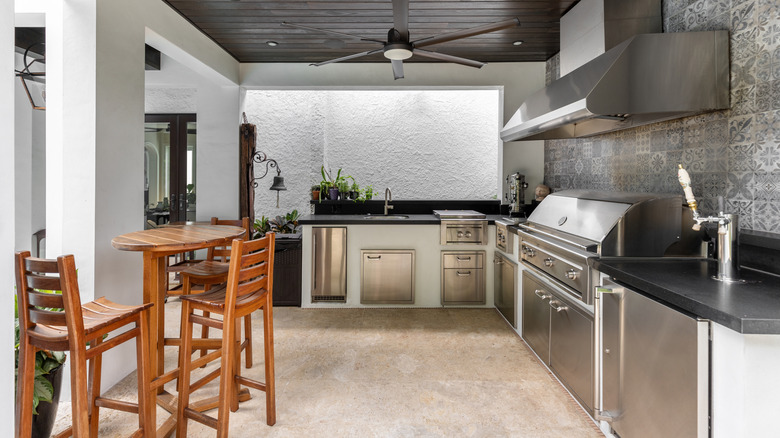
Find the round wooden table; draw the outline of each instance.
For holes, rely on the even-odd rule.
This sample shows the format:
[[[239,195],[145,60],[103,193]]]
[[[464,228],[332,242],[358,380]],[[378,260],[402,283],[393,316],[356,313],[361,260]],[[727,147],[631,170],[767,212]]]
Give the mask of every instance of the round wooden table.
[[[159,377],[164,375],[164,323],[165,319],[164,308],[165,297],[167,290],[167,257],[180,253],[205,248],[228,245],[236,238],[242,237],[246,231],[241,227],[203,224],[205,225],[175,225],[123,234],[112,239],[112,246],[118,250],[143,252],[143,303],[154,303],[150,320],[150,357],[153,383]],[[166,401],[160,404],[167,410],[175,414],[175,402],[168,396]],[[157,434],[165,435],[167,429],[175,427],[175,417],[161,427]],[[163,382],[154,386],[153,396],[157,405],[157,394],[162,391]]]

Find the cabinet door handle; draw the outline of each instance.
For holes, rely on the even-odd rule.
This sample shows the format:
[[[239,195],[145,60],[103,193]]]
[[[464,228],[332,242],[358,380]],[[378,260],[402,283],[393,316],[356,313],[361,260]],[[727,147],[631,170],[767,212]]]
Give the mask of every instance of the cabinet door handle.
[[[468,272],[463,273],[459,271],[456,271],[457,275],[460,276],[469,276],[471,275],[471,271],[466,271]]]
[[[543,290],[539,289],[534,290],[534,294],[543,300],[550,298],[551,298],[551,295],[545,294]]]
[[[366,255],[367,259],[372,260],[377,260],[381,259],[381,255],[374,256]]]
[[[567,306],[558,305],[561,303],[555,300],[551,300],[549,303],[550,307],[559,312],[568,310],[570,308]]]

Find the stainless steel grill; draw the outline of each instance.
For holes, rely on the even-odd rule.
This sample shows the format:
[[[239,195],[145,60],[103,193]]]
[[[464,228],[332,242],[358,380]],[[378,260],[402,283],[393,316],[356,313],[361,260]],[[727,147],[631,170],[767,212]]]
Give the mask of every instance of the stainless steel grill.
[[[531,266],[545,275],[566,286],[567,292],[588,305],[592,305],[592,276],[588,267],[588,258],[600,256],[635,257],[658,257],[670,254],[681,255],[691,255],[701,251],[701,240],[697,242],[684,235],[683,218],[688,215],[680,195],[569,190],[549,195],[534,211],[525,224],[520,224],[521,258],[525,264]]]

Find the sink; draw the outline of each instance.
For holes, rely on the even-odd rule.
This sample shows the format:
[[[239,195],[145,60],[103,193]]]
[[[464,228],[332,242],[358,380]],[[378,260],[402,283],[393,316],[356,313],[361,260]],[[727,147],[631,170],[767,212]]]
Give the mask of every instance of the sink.
[[[364,219],[377,220],[392,220],[407,219],[410,217],[406,215],[369,215],[363,217]]]

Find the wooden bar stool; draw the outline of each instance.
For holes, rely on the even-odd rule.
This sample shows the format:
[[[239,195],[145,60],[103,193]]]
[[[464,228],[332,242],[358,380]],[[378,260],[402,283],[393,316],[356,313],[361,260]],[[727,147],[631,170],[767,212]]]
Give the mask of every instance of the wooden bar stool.
[[[229,266],[228,262],[231,252],[230,246],[209,248],[206,260],[184,268],[179,273],[182,285],[181,294],[186,295],[208,291],[212,286],[223,284],[227,281]],[[245,351],[245,367],[252,368],[252,348],[251,315],[247,314],[244,319],[244,340],[241,345],[241,349]],[[216,217],[211,217],[211,225],[228,225],[242,227],[247,231],[243,240],[251,240],[251,230],[248,216],[238,220],[221,220]],[[201,329],[201,338],[208,338],[209,327],[204,325]],[[192,285],[203,285],[203,290],[194,290]],[[208,350],[204,348],[201,352],[201,357],[205,356]],[[209,317],[208,311],[203,316]]]
[[[232,244],[227,285],[199,294],[182,296],[182,336],[179,360],[179,391],[177,425],[177,438],[187,437],[187,419],[192,419],[216,429],[218,437],[228,437],[229,413],[238,409],[238,393],[241,385],[265,391],[266,395],[266,419],[268,425],[274,425],[276,418],[273,340],[273,319],[272,300],[275,235],[270,233],[263,238],[251,241],[234,240]],[[265,383],[251,380],[240,375],[240,346],[237,335],[240,318],[262,308],[263,313],[265,369]],[[190,382],[193,323],[222,330],[222,348],[208,354],[211,360],[221,357],[221,367],[190,386]],[[190,393],[220,376],[218,415],[216,419],[190,408]],[[209,316],[196,315],[194,310],[208,312]],[[222,315],[222,319],[211,318],[211,314]]]
[[[138,306],[126,306],[114,303],[103,297],[82,305],[79,292],[75,263],[72,255],[62,256],[53,261],[30,257],[30,252],[16,252],[15,263],[20,332],[19,374],[17,380],[16,437],[29,437],[31,432],[36,351],[43,349],[70,352],[72,405],[72,428],[58,436],[98,437],[99,408],[103,407],[138,414],[139,427],[132,436],[153,436],[155,430],[150,399],[150,369],[148,335],[149,304]],[[138,393],[138,404],[102,398],[100,394],[102,353],[134,338],[136,342]],[[127,326],[131,328],[118,335],[104,339],[104,335]],[[38,290],[61,291],[62,295],[42,292]]]

